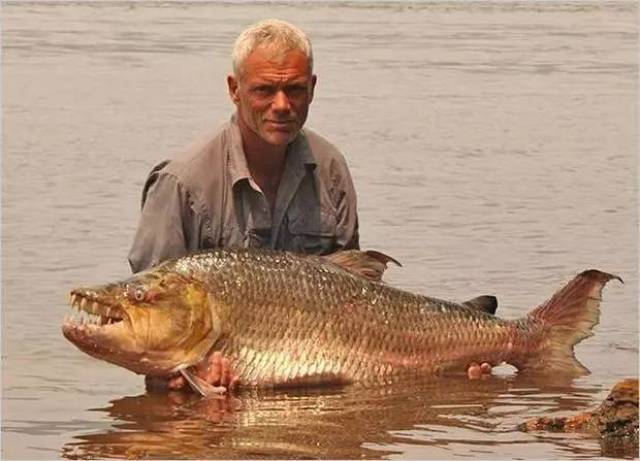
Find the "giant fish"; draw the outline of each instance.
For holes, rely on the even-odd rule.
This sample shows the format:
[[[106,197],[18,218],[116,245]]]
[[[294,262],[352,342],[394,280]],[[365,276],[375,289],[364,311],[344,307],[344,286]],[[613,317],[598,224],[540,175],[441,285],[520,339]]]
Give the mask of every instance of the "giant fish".
[[[86,353],[144,375],[166,376],[182,372],[196,389],[189,369],[217,350],[229,359],[243,386],[271,387],[345,383],[383,383],[409,376],[423,376],[464,371],[471,362],[487,362],[494,365],[506,362],[525,372],[579,375],[588,371],[575,357],[572,346],[592,334],[592,328],[598,323],[602,289],[609,280],[620,277],[596,270],[583,271],[541,305],[517,320],[506,320],[468,304],[452,302],[407,292],[382,282],[381,274],[392,259],[378,252],[345,251],[324,257],[254,249],[215,249],[171,260],[117,283],[71,290],[72,313],[61,326],[64,336]]]

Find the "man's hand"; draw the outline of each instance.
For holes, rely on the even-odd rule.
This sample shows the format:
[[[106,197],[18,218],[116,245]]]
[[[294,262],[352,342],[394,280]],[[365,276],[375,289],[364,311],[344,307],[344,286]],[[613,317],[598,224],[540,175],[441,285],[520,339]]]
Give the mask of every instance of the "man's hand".
[[[482,378],[487,376],[491,374],[492,367],[489,363],[485,362],[480,365],[478,363],[472,362],[469,366],[467,370],[467,375],[469,379],[473,380]]]
[[[203,361],[194,367],[194,373],[206,381],[214,386],[222,386],[228,389],[232,389],[239,384],[239,377],[235,375],[228,359],[223,357],[219,351],[215,351],[208,359]],[[188,390],[189,386],[185,379],[180,375],[169,380],[167,384],[168,389],[175,390]]]
[[[223,386],[229,389],[235,388],[239,383],[239,377],[233,373],[233,369],[228,359],[223,357],[219,351],[216,351],[206,360],[194,367],[194,372],[200,377],[215,386]],[[492,370],[492,365],[484,361],[481,365],[473,361],[467,368],[467,377],[472,380],[479,379],[489,376]],[[173,390],[188,390],[189,386],[185,379],[181,376],[177,376],[167,381],[167,388]]]

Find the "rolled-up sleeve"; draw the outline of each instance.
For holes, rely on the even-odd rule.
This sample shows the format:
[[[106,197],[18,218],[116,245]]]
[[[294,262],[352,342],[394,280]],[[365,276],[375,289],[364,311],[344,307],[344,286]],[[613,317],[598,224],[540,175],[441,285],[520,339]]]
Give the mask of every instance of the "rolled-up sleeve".
[[[153,266],[165,260],[183,256],[198,243],[193,241],[193,227],[198,228],[197,217],[191,208],[189,195],[174,175],[159,172],[154,169],[147,180],[143,193],[143,199],[141,216],[128,259],[133,272],[138,272]]]

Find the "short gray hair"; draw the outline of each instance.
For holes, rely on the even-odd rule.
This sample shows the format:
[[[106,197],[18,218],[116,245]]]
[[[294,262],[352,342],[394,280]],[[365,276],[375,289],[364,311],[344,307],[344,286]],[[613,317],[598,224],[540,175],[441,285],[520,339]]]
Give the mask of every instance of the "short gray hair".
[[[256,23],[250,26],[241,33],[235,42],[232,54],[232,61],[233,71],[236,76],[240,76],[244,62],[250,53],[258,47],[263,45],[276,47],[286,51],[298,50],[304,53],[308,60],[310,73],[313,71],[313,56],[311,43],[307,35],[300,29],[292,24],[278,19],[267,19]]]

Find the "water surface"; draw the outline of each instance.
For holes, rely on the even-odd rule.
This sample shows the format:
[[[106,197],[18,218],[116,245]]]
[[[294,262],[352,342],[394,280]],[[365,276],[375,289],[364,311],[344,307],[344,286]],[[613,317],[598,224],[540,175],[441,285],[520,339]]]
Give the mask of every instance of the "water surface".
[[[17,459],[140,457],[165,458],[582,458],[601,455],[598,441],[582,435],[523,434],[514,427],[532,416],[565,414],[594,407],[618,379],[638,375],[637,10],[636,2],[529,1],[471,2],[316,2],[310,3],[26,2],[2,4],[3,147],[2,170],[2,457]],[[231,42],[243,27],[264,17],[281,17],[302,26],[313,38],[319,82],[308,125],[326,136],[345,153],[358,189],[362,247],[379,249],[399,259],[405,267],[391,270],[386,279],[398,287],[456,301],[491,292],[499,297],[499,315],[514,319],[542,302],[576,273],[591,266],[619,274],[627,283],[608,285],[596,334],[577,347],[577,355],[593,374],[563,384],[514,376],[508,368],[477,384],[461,380],[415,383],[372,389],[340,388],[239,396],[207,402],[182,395],[146,395],[140,376],[82,355],[63,339],[60,328],[70,287],[127,277],[126,255],[137,223],[142,183],[150,167],[180,150],[202,132],[227,120],[232,110],[225,88]]]

